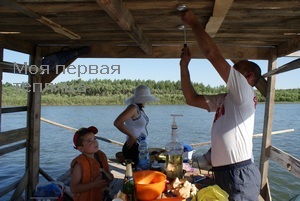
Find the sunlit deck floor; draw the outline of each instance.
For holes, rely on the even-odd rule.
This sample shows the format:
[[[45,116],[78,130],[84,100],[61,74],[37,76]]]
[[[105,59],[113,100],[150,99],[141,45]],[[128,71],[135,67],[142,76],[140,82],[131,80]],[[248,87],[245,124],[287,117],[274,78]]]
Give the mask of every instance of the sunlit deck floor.
[[[111,197],[112,197],[117,194],[120,189],[122,189],[123,181],[125,173],[125,166],[122,165],[114,160],[109,160],[108,163],[111,171],[114,176],[114,180],[110,185],[110,193]],[[70,187],[70,178],[71,180],[70,174],[70,170],[67,170],[64,174],[60,176],[57,180],[63,182],[65,185],[65,196],[64,200],[73,200],[73,195],[70,190],[69,185]]]

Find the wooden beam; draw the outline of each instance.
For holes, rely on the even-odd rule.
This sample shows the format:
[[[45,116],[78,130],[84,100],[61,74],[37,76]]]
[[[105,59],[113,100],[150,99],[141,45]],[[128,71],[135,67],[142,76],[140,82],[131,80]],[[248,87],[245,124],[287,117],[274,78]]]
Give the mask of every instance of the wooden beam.
[[[271,143],[271,133],[273,124],[274,110],[275,88],[275,76],[273,77],[269,77],[267,81],[267,92],[265,106],[264,118],[263,133],[261,149],[260,162],[259,167],[261,174],[261,186],[260,195],[267,201],[272,201],[270,193],[269,195],[270,190],[268,184],[268,179],[269,159],[269,155]],[[268,71],[275,69],[276,67],[277,52],[276,49],[272,49],[270,53],[270,56],[268,64]]]
[[[206,32],[213,38],[215,37],[225,18],[227,13],[231,6],[233,2],[233,0],[215,0],[214,8],[213,10],[213,14],[210,18],[205,28]]]
[[[48,181],[55,181],[52,177],[45,172],[42,168],[39,168],[39,173]]]
[[[269,71],[262,76],[265,77],[269,77],[273,75],[279,74],[285,72],[297,69],[298,68],[300,68],[300,59],[295,59],[297,60],[292,61],[277,68],[270,71]]]
[[[6,145],[23,140],[26,140],[28,137],[28,129],[26,128],[19,128],[21,129],[17,129],[3,132],[0,133],[0,146]]]
[[[41,85],[36,85],[35,90],[31,90],[28,94],[28,103],[27,122],[29,130],[29,135],[28,144],[26,150],[26,167],[29,171],[29,179],[26,192],[26,199],[29,199],[32,195],[39,180],[39,176],[40,154],[40,128],[41,106],[41,97],[42,89]],[[42,59],[40,55],[40,47],[36,47],[35,55],[30,57],[30,64],[34,64],[40,67]],[[42,74],[29,74],[29,78],[28,82],[32,87],[36,83],[42,83]]]
[[[255,87],[256,87],[258,91],[260,91],[261,94],[265,97],[266,97],[267,91],[267,80],[262,76],[261,76],[258,83],[257,83]]]
[[[300,178],[300,160],[293,156],[273,146],[271,146],[270,151],[270,159],[271,159],[288,171],[298,178]]]
[[[124,6],[122,1],[118,0],[96,0],[97,2],[107,13],[120,27],[123,30],[127,33],[128,33],[131,39],[136,42],[136,43],[147,55],[151,54],[152,50],[152,46],[148,39],[144,34],[141,29],[137,24],[128,9]]]
[[[99,46],[91,46],[91,52],[79,58],[162,58],[160,59],[167,58],[179,58],[182,47],[182,44],[178,44],[177,46],[162,46],[152,47],[152,55],[146,55],[140,48],[132,46],[111,46],[107,45]],[[227,59],[234,59],[238,60],[247,59],[255,59],[264,60],[268,58],[270,53],[270,48],[241,47],[235,47],[226,45],[218,46],[223,55]],[[193,59],[205,58],[206,59],[200,50],[196,43],[194,44],[189,44],[189,48],[193,54]],[[232,51],[228,51],[229,48]]]
[[[38,21],[54,30],[54,32],[58,33],[62,35],[66,36],[71,39],[80,39],[81,37],[77,34],[58,24],[49,19],[34,12],[30,10],[21,4],[13,0],[2,0],[0,3],[5,6],[8,7],[9,7],[22,13],[29,17]]]
[[[3,155],[4,155],[8,153],[22,149],[26,147],[26,142],[20,142],[22,143],[15,144],[11,146],[0,149],[0,156]]]
[[[0,189],[0,197],[2,197],[10,192],[18,186],[19,182],[19,181],[20,180],[16,181],[7,186],[4,187]]]
[[[2,35],[0,33],[0,44],[3,48],[7,49],[24,53],[28,54],[32,54],[34,50],[34,45],[25,41],[18,40],[16,37],[12,36],[8,36]]]
[[[21,112],[26,111],[27,111],[27,106],[19,106],[17,107],[13,107],[1,108],[2,115],[4,113]]]
[[[278,46],[278,57],[282,57],[290,54],[300,50],[300,35],[298,35],[294,37],[286,42],[283,43]]]
[[[92,44],[89,46],[91,49],[90,53],[85,54],[78,57],[79,58],[135,58],[162,58],[160,59],[169,58],[174,58],[178,59],[182,48],[182,44],[161,46],[152,46],[152,54],[150,55],[145,54],[140,48],[136,46],[104,45],[98,45]],[[229,59],[240,60],[244,59],[257,60],[268,60],[270,52],[270,47],[259,47],[261,48],[253,47],[238,47],[225,44],[219,44],[218,47],[225,59]],[[200,50],[196,42],[194,43],[189,43],[189,47],[193,54],[193,59],[206,59]],[[58,51],[61,49],[61,46],[39,46],[43,49],[41,55],[45,56]]]
[[[10,201],[21,200],[22,196],[22,194],[26,188],[27,187],[29,174],[27,173],[29,172],[27,168],[24,175],[18,184],[15,191],[14,192],[10,200]]]
[[[0,69],[4,72],[12,73],[21,74],[25,74],[25,70],[24,72],[25,69],[20,72],[18,71],[20,70],[15,69],[15,64],[10,62],[2,61],[0,61]],[[22,64],[16,63],[17,67],[18,66],[21,70],[24,65],[25,64]]]
[[[49,27],[54,30],[54,32],[58,33],[62,35],[64,35],[71,39],[76,40],[81,39],[81,36],[62,26],[47,18],[43,16],[42,15],[39,19],[35,19],[37,20],[43,24]]]

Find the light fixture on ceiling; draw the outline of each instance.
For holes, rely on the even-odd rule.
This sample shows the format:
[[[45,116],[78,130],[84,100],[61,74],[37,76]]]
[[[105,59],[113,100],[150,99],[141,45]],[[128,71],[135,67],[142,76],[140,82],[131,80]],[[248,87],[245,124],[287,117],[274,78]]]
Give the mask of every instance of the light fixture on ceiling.
[[[179,11],[183,11],[187,10],[187,6],[184,4],[179,4],[177,7],[178,12]]]

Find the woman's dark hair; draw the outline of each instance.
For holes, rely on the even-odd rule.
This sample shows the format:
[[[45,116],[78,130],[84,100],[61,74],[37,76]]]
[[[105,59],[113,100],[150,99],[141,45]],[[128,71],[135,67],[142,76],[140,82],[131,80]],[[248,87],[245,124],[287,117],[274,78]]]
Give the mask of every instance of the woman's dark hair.
[[[136,104],[139,108],[139,110],[143,111],[143,109],[144,105],[139,103],[137,104]]]

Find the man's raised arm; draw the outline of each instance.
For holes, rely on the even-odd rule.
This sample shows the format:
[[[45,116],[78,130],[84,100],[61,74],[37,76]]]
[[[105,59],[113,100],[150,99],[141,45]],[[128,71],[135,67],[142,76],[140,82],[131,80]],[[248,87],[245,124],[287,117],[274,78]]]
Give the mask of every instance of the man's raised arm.
[[[227,82],[230,71],[230,66],[228,63],[221,54],[218,48],[212,39],[200,24],[198,20],[194,14],[191,10],[187,10],[182,12],[182,20],[189,25],[192,29],[192,30],[196,37],[199,48],[200,48],[204,55],[211,63],[217,71],[226,84]]]
[[[191,54],[187,46],[182,49],[180,64],[181,81],[181,85],[184,97],[185,97],[187,104],[193,106],[209,110],[209,107],[203,95],[201,95],[197,94],[193,87],[191,83],[190,76],[188,68],[189,63],[191,59]]]

